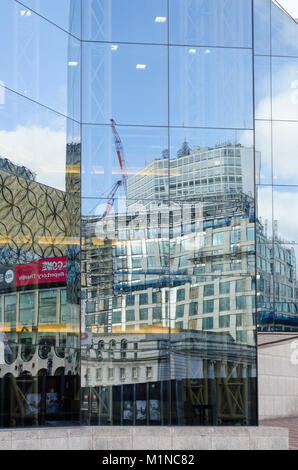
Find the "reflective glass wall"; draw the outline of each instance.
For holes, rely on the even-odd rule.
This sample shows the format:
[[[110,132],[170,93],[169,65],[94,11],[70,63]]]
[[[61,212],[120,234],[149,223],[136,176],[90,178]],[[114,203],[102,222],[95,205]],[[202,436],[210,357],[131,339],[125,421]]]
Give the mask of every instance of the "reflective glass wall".
[[[255,141],[256,153],[261,154],[257,169],[260,173],[257,189],[258,214],[257,221],[257,253],[258,325],[260,331],[298,331],[297,277],[296,262],[298,253],[297,246],[297,236],[298,232],[296,210],[298,183],[298,174],[296,170],[298,125],[298,102],[297,97],[298,75],[297,69],[298,61],[298,24],[275,3],[268,0],[255,0],[255,41],[254,46],[255,56],[254,60],[255,74]]]
[[[279,288],[295,306],[295,253],[289,243],[277,242],[275,219],[285,217],[282,209],[266,223],[268,190],[272,201],[283,200],[272,188],[278,159],[274,157],[273,127],[273,112],[281,125],[295,125],[295,111],[289,112],[270,98],[283,82],[272,78],[281,68],[271,55],[274,46],[278,60],[284,59],[281,40],[291,29],[275,26],[277,37],[273,39],[270,1],[247,0],[2,0],[1,41],[0,100],[0,426],[73,425],[257,425],[256,354],[256,297],[262,319],[267,305],[276,307],[275,279],[281,279]],[[295,46],[286,41],[283,47],[295,61]],[[261,286],[272,291],[267,301]],[[272,259],[276,260],[279,273],[272,271]],[[278,187],[286,186],[283,180],[278,180]]]
[[[85,0],[82,6],[82,165],[81,366],[81,420],[84,425],[252,425],[256,423],[255,216],[255,161],[260,159],[259,152],[254,153],[254,140],[252,2],[248,0]]]
[[[79,422],[79,377],[80,247],[80,161],[81,157],[80,100],[81,79],[80,2],[71,0],[53,0],[49,2],[34,0],[17,1],[1,0],[0,34],[1,38],[0,95],[0,427],[70,424]]]

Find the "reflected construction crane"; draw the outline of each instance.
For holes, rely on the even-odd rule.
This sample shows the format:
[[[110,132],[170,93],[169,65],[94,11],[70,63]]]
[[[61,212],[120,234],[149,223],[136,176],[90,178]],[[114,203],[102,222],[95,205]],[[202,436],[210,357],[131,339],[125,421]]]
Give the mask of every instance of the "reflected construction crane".
[[[120,168],[122,178],[116,181],[108,195],[108,200],[106,208],[101,218],[102,221],[110,212],[113,206],[117,189],[122,185],[124,189],[125,197],[126,195],[126,186],[127,172],[124,157],[123,147],[122,143],[115,126],[116,126],[114,119],[110,119],[112,131],[114,139],[115,146]],[[112,317],[113,307],[113,293],[108,295],[104,292],[103,292],[105,300],[108,300],[108,312],[106,324],[104,324],[104,330],[108,333],[112,333],[112,327],[113,321]],[[112,263],[111,268],[113,272],[113,261],[111,257],[110,248],[109,242],[107,242],[106,248],[109,255],[110,253],[109,260],[107,256],[105,260],[105,265],[110,262]],[[114,282],[112,277],[112,285],[109,287],[112,287]]]
[[[126,195],[126,185],[127,173],[126,166],[124,158],[123,146],[120,138],[115,126],[116,126],[114,119],[110,119],[114,140],[117,155],[121,172],[122,179],[117,181],[113,186],[107,197],[108,197],[108,200],[106,208],[101,218],[102,219],[107,216],[110,212],[113,206],[115,198],[115,195],[118,189],[121,185],[124,187],[125,197]]]
[[[102,219],[108,215],[109,215],[110,212],[113,206],[115,195],[118,189],[121,185],[122,184],[122,180],[118,180],[113,186],[110,192],[107,197],[108,199],[107,205],[105,211],[102,216],[101,219]]]
[[[124,188],[125,196],[126,194],[126,189],[127,171],[124,156],[123,146],[115,126],[116,126],[114,119],[110,119],[114,140],[116,151],[118,158],[120,168],[122,177],[122,183]]]
[[[124,157],[123,146],[120,138],[115,126],[117,125],[114,119],[110,119],[114,140],[115,146],[120,168],[121,174],[122,179],[117,181],[114,184],[111,189],[107,196],[108,202],[105,210],[100,219],[102,220],[104,218],[109,214],[113,206],[115,198],[115,195],[119,187],[122,185],[124,189],[125,195],[126,197],[126,189],[127,171],[125,162]],[[93,208],[90,212],[94,210]]]

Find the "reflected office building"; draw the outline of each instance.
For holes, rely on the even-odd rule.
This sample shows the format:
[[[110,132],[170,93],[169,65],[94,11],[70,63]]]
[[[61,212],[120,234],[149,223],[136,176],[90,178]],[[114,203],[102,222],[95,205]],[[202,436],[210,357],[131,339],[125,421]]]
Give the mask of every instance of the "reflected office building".
[[[126,180],[127,200],[122,211],[120,200],[114,212],[107,215],[83,217],[82,316],[82,328],[86,336],[86,345],[82,345],[82,411],[85,424],[184,424],[199,425],[252,423],[256,413],[255,405],[248,408],[242,398],[256,392],[255,337],[255,225],[253,196],[254,186],[253,149],[236,144],[219,144],[214,148],[202,148],[195,146],[193,151],[185,141],[175,157],[154,159],[139,172]],[[168,191],[169,185],[173,192],[173,200],[162,200],[160,193]],[[152,198],[145,201],[140,198],[142,189]]]
[[[298,170],[296,161],[298,113],[297,109],[298,25],[272,0],[76,0],[48,2],[1,0],[2,66],[0,77],[0,426],[5,427],[76,425],[257,425],[257,331],[298,331],[297,236],[296,218],[289,216],[289,207],[296,209]]]

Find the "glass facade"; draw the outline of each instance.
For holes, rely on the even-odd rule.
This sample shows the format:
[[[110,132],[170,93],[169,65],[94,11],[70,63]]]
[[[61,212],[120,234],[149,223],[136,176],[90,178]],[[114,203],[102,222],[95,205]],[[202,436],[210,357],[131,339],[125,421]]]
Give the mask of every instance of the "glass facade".
[[[179,425],[256,424],[256,355],[254,309],[255,248],[254,235],[247,238],[247,228],[254,230],[254,163],[252,5],[250,1],[174,1],[157,2],[141,1],[83,2],[82,147],[82,278],[81,327],[86,339],[81,343],[81,419],[84,424],[115,425]],[[240,279],[242,283],[239,293],[246,301],[238,305],[235,285]],[[219,291],[223,281],[229,284],[230,290]]]
[[[258,326],[261,331],[298,331],[297,277],[296,266],[297,253],[297,231],[294,213],[298,181],[296,171],[295,156],[298,124],[297,97],[297,67],[298,51],[297,47],[298,29],[297,23],[274,3],[268,0],[255,0],[255,46],[254,50],[255,86],[255,148],[261,157],[259,163],[260,178],[256,185],[257,208],[256,236],[258,281],[257,286],[257,296]]]
[[[296,190],[294,165],[284,165],[285,158],[290,161],[295,145],[295,80],[297,24],[269,0],[55,0],[50,2],[2,0],[1,29],[3,54],[0,81],[0,427],[79,424],[86,425],[257,425],[256,331],[261,330],[294,328],[298,318],[296,296],[295,221],[289,223],[284,206]]]

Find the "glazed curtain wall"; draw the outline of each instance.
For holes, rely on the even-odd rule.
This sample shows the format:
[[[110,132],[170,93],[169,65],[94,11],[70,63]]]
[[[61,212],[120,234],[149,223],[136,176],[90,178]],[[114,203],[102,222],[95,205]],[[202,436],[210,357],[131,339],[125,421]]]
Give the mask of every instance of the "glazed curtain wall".
[[[81,383],[81,418],[83,424],[116,425],[233,425],[256,424],[255,274],[254,144],[252,2],[248,0],[157,0],[88,0],[83,2],[82,23],[82,280],[81,325],[82,332]]]
[[[0,427],[72,424],[79,423],[79,402],[80,264],[80,224],[81,80],[80,1],[56,0],[51,2],[2,0],[0,24],[1,48],[0,87],[0,336]]]
[[[1,330],[0,353],[0,419],[1,427],[74,424],[123,425],[256,425],[256,325],[255,180],[261,153],[254,150],[253,61],[253,6],[250,0],[59,0],[48,2],[35,0],[2,0],[1,34],[0,119],[1,232],[0,247]]]
[[[297,176],[296,164],[298,117],[297,100],[298,26],[295,21],[270,0],[255,0],[255,108],[255,140],[256,152],[260,152],[261,158],[259,163],[260,177],[257,188],[258,210],[257,243],[257,266],[259,277],[258,284],[258,321],[260,331],[298,331],[297,286],[297,228],[296,224]]]

